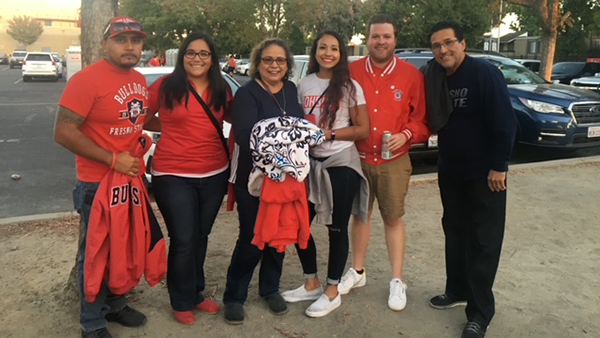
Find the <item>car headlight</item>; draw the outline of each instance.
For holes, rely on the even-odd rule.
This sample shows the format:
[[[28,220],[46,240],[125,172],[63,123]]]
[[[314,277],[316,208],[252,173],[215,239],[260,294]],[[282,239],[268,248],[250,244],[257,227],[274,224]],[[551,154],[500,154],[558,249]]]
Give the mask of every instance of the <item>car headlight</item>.
[[[523,98],[518,98],[524,105],[533,110],[540,113],[553,113],[564,114],[565,112],[561,106],[548,103],[529,99]]]

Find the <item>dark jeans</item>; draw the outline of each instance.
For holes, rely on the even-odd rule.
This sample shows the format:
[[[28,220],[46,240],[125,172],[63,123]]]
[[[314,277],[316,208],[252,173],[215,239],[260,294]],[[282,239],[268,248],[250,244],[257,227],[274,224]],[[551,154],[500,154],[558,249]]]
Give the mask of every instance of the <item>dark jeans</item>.
[[[88,225],[93,202],[99,183],[91,183],[83,182],[78,180],[73,191],[73,198],[75,210],[81,215],[81,231],[83,236],[80,248],[80,254],[77,258],[77,268],[80,297],[80,321],[83,331],[88,332],[107,327],[107,322],[105,318],[106,314],[118,311],[122,309],[126,306],[126,298],[122,295],[116,295],[111,292],[105,282],[103,282],[95,301],[91,303],[85,301],[83,288],[84,280],[84,263]]]
[[[442,221],[445,237],[446,271],[447,276],[446,293],[462,298],[467,300],[466,313],[468,320],[489,324],[495,312],[495,303],[492,289],[499,262],[505,226],[506,204],[506,192],[492,192],[488,187],[486,179],[474,180],[461,180],[440,171],[438,175],[440,192],[444,211]]]
[[[338,284],[342,276],[346,263],[349,251],[348,227],[354,199],[359,189],[360,177],[358,173],[349,167],[332,167],[327,169],[329,175],[333,193],[333,213],[332,218],[333,224],[328,225],[329,235],[329,251],[327,281],[328,284]],[[316,277],[317,269],[317,250],[312,234],[311,235],[308,242],[308,247],[302,251],[296,243],[297,252],[306,278]],[[310,218],[312,222],[315,216],[314,205],[309,203]]]
[[[205,300],[202,294],[205,288],[204,264],[207,250],[208,238],[226,192],[227,186],[228,170],[216,175],[205,178],[187,178],[169,175],[159,176],[153,176],[153,186],[155,199],[167,226],[170,240],[168,259],[167,282],[171,305],[175,311],[190,311],[198,304]]]
[[[254,236],[254,228],[259,206],[259,199],[249,194],[248,190],[235,185],[235,195],[238,206],[239,224],[239,236],[235,246],[230,265],[227,274],[227,282],[223,300],[224,303],[244,303],[247,298],[249,284],[251,280],[255,268],[260,260],[261,264],[259,274],[259,296],[266,297],[279,292],[279,285],[285,253],[278,253],[276,249],[266,246],[263,251],[251,243]]]

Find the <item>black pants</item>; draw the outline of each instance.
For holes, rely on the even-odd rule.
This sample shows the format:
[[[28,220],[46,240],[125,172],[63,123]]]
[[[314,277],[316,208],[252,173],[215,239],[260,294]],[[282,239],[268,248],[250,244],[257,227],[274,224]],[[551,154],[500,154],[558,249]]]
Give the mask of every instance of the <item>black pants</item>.
[[[254,236],[254,228],[259,206],[259,199],[249,194],[248,190],[235,185],[235,193],[239,218],[239,236],[235,246],[230,265],[227,274],[227,282],[223,300],[224,303],[244,303],[247,298],[249,284],[251,280],[255,267],[261,262],[259,274],[259,295],[263,298],[279,292],[279,285],[285,253],[278,253],[276,249],[266,246],[263,251],[251,243]]]
[[[348,227],[354,199],[359,188],[360,181],[360,177],[358,173],[349,167],[333,167],[327,169],[332,187],[333,195],[333,213],[332,218],[333,224],[328,225],[329,235],[329,248],[327,284],[338,284],[342,276],[346,263],[349,250]],[[307,248],[302,251],[296,243],[297,252],[302,265],[305,277],[316,277],[317,269],[317,250],[312,234],[309,239]],[[315,216],[314,206],[311,202],[309,205],[310,217],[311,223]]]
[[[467,319],[485,324],[489,324],[495,312],[495,304],[492,289],[499,262],[505,226],[506,202],[506,192],[492,192],[488,187],[486,179],[474,180],[461,180],[440,171],[438,175],[440,192],[444,211],[442,221],[445,236],[446,272],[447,276],[446,293],[465,299],[468,303],[466,310]]]
[[[168,289],[172,308],[176,311],[190,311],[205,299],[202,294],[205,288],[204,264],[208,245],[208,238],[227,189],[228,170],[216,175],[205,178],[189,178],[167,175],[153,177],[153,185],[156,202],[165,220],[170,239],[167,276]]]

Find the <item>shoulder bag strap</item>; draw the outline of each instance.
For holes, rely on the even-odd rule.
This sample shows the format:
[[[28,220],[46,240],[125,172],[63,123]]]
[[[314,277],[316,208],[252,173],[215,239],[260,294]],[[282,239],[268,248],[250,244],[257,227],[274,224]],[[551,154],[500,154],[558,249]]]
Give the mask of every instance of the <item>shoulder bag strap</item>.
[[[257,79],[258,83],[259,81],[260,83],[272,98],[275,102],[281,111],[284,116],[288,114],[285,111],[281,106],[279,102],[270,89],[266,83],[261,79]],[[283,85],[285,86],[285,82]],[[285,93],[284,94],[285,96]]]
[[[323,97],[329,88],[329,86],[328,86],[319,97],[315,102],[312,107],[310,111],[309,111],[307,115],[312,115],[313,111],[318,103]]]
[[[221,127],[215,116],[213,114],[209,107],[205,102],[200,96],[192,85],[188,83],[190,91],[201,105],[204,109],[205,113],[207,114],[214,126],[217,130],[221,140],[223,146],[227,155],[228,161],[230,158],[230,152]]]

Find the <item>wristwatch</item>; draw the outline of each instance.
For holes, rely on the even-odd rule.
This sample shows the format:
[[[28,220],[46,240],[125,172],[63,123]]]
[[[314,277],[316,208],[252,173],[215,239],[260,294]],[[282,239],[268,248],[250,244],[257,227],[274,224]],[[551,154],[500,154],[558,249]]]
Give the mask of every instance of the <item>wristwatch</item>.
[[[331,132],[331,136],[330,140],[333,141],[335,140],[336,136],[336,131],[334,128]]]

